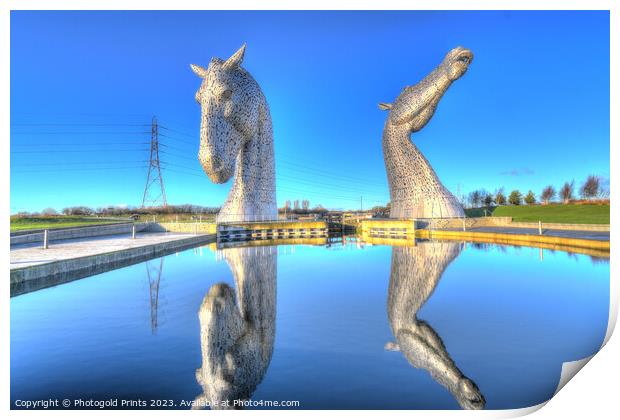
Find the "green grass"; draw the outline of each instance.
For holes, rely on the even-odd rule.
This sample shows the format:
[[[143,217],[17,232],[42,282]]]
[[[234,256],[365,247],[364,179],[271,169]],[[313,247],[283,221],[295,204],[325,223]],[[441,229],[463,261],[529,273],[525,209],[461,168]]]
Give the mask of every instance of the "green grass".
[[[97,218],[81,216],[50,216],[22,217],[12,216],[10,219],[10,228],[11,232],[26,230],[40,229],[65,228],[91,225],[96,224],[118,223],[120,221],[102,218]]]
[[[492,216],[497,217],[512,217],[514,222],[536,222],[540,220],[544,223],[564,223],[587,224],[610,224],[610,204],[604,204],[599,205],[591,204],[569,204],[565,205],[555,204],[550,205],[532,205],[510,206],[501,206],[497,207],[492,210]],[[481,217],[483,212],[482,209],[467,209],[466,213],[468,217]]]

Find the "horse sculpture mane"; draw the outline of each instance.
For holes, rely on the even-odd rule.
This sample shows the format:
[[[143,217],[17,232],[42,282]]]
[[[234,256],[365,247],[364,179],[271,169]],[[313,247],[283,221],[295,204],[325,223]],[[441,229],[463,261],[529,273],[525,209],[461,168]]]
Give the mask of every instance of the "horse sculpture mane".
[[[198,158],[206,174],[214,183],[225,183],[234,175],[233,185],[226,200],[217,217],[217,223],[271,220],[277,220],[277,210],[275,188],[275,169],[272,122],[268,105],[264,95],[258,84],[248,72],[241,67],[245,51],[245,44],[226,61],[214,57],[207,68],[192,64],[191,69],[204,80],[196,94],[196,100],[201,106],[200,148]]]
[[[378,105],[380,109],[389,111],[383,133],[383,151],[390,192],[391,206],[390,218],[406,219],[410,218],[455,217],[464,217],[464,211],[460,203],[442,184],[427,160],[410,140],[411,133],[421,130],[432,117],[439,101],[452,83],[465,73],[473,57],[471,51],[458,47],[448,53],[441,64],[420,82],[414,86],[406,87],[392,104],[382,103]]]

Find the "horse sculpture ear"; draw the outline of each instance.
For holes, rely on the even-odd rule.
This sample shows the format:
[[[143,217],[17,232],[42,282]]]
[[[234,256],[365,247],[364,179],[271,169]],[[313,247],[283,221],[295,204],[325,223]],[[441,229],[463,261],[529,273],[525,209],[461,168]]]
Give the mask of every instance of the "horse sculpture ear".
[[[198,76],[202,78],[205,78],[207,74],[207,69],[204,68],[198,65],[192,64],[190,64],[190,66],[193,72]]]
[[[246,46],[245,42],[239,49],[238,51],[234,53],[231,57],[226,60],[222,66],[223,69],[228,71],[239,67],[243,60]]]

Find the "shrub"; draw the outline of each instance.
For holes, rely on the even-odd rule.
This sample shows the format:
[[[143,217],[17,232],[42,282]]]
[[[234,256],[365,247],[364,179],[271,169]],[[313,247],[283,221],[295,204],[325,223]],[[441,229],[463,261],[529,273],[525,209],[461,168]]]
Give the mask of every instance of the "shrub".
[[[536,203],[536,198],[534,193],[533,193],[530,189],[524,199],[525,203],[529,205],[532,205]]]
[[[517,190],[513,190],[510,194],[508,200],[508,202],[512,205],[521,205],[522,203],[522,194]]]

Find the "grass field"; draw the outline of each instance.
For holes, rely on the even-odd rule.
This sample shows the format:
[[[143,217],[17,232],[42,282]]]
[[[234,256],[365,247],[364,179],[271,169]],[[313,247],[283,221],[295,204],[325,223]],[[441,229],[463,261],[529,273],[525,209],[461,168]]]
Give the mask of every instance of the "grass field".
[[[120,220],[79,216],[45,216],[25,217],[11,216],[10,221],[10,228],[11,232],[24,230],[65,228],[91,225],[98,224],[118,223]]]
[[[535,222],[539,221],[550,223],[610,224],[610,204],[605,204],[597,205],[581,204],[551,205],[532,205],[510,206],[500,206],[492,209],[492,216],[499,217],[512,217],[514,222]],[[483,209],[467,209],[466,213],[468,217],[480,217],[484,216]]]

